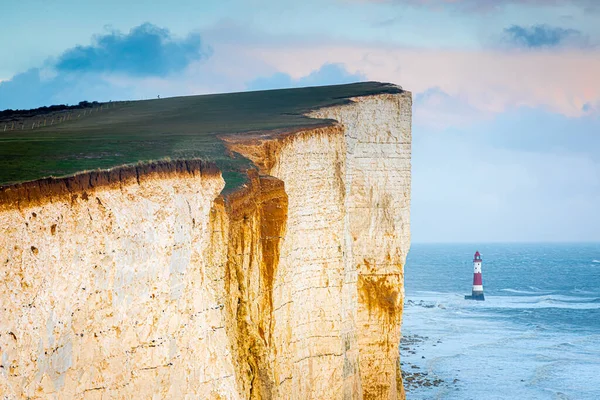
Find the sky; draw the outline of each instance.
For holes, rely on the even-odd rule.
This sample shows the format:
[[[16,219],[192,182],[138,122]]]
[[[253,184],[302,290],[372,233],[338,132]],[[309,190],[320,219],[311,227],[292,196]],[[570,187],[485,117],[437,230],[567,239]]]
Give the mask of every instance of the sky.
[[[160,2],[142,0],[89,2],[70,0],[0,0],[2,19],[0,30],[0,109],[29,108],[54,104],[146,98],[345,83],[370,80],[396,83],[413,93],[413,126],[411,231],[413,242],[551,242],[600,241],[600,29],[600,0],[315,0],[293,1],[259,0],[175,0]]]

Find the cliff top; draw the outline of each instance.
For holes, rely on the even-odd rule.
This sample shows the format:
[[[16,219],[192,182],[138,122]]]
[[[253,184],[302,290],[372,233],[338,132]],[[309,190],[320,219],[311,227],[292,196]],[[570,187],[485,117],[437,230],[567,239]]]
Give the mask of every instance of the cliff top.
[[[218,136],[224,134],[244,134],[271,131],[292,131],[300,129],[331,125],[333,121],[308,118],[302,115],[313,109],[347,103],[350,98],[386,93],[401,93],[402,89],[395,85],[376,82],[363,82],[354,84],[209,95],[178,97],[148,100],[97,104],[96,108],[68,110],[61,113],[35,115],[19,120],[17,127],[5,120],[0,125],[0,187],[51,177],[63,177],[90,170],[105,169],[142,162],[169,159],[199,159],[214,162],[222,172],[228,187],[235,187],[244,179],[241,172],[251,164],[246,158],[232,157]]]

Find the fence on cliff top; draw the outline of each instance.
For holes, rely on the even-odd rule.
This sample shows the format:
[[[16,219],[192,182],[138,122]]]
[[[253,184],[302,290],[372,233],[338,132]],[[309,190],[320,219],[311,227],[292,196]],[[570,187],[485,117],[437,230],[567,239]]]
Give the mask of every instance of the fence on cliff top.
[[[10,121],[0,121],[0,132],[33,130],[62,124],[69,121],[75,121],[97,114],[106,110],[115,108],[117,105],[122,105],[130,103],[130,101],[119,101],[117,102],[102,103],[97,107],[93,107],[72,110],[60,111],[53,111],[28,117],[12,117]]]

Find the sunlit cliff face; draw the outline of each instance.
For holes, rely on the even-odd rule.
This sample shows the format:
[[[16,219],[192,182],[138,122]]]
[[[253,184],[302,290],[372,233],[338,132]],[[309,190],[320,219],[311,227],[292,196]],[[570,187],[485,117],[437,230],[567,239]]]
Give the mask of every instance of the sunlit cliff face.
[[[0,277],[5,284],[0,287],[0,391],[10,398],[93,397],[248,399],[279,398],[397,399],[403,397],[398,350],[403,297],[403,268],[409,245],[411,95],[407,92],[359,97],[349,104],[312,111],[311,116],[338,120],[334,126],[263,136],[224,136],[229,149],[249,157],[259,169],[250,172],[247,184],[230,195],[219,195],[225,183],[214,166],[202,163],[171,165],[82,178],[3,193],[0,209]]]

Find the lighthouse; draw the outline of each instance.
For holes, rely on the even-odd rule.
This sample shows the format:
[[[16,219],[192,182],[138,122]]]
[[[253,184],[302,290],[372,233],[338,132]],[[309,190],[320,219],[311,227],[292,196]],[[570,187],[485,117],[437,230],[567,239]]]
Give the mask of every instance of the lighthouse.
[[[481,271],[482,260],[479,251],[476,251],[473,261],[474,271],[473,279],[472,296],[465,296],[465,299],[477,300],[481,301],[485,300],[484,297],[482,281],[482,269]]]

